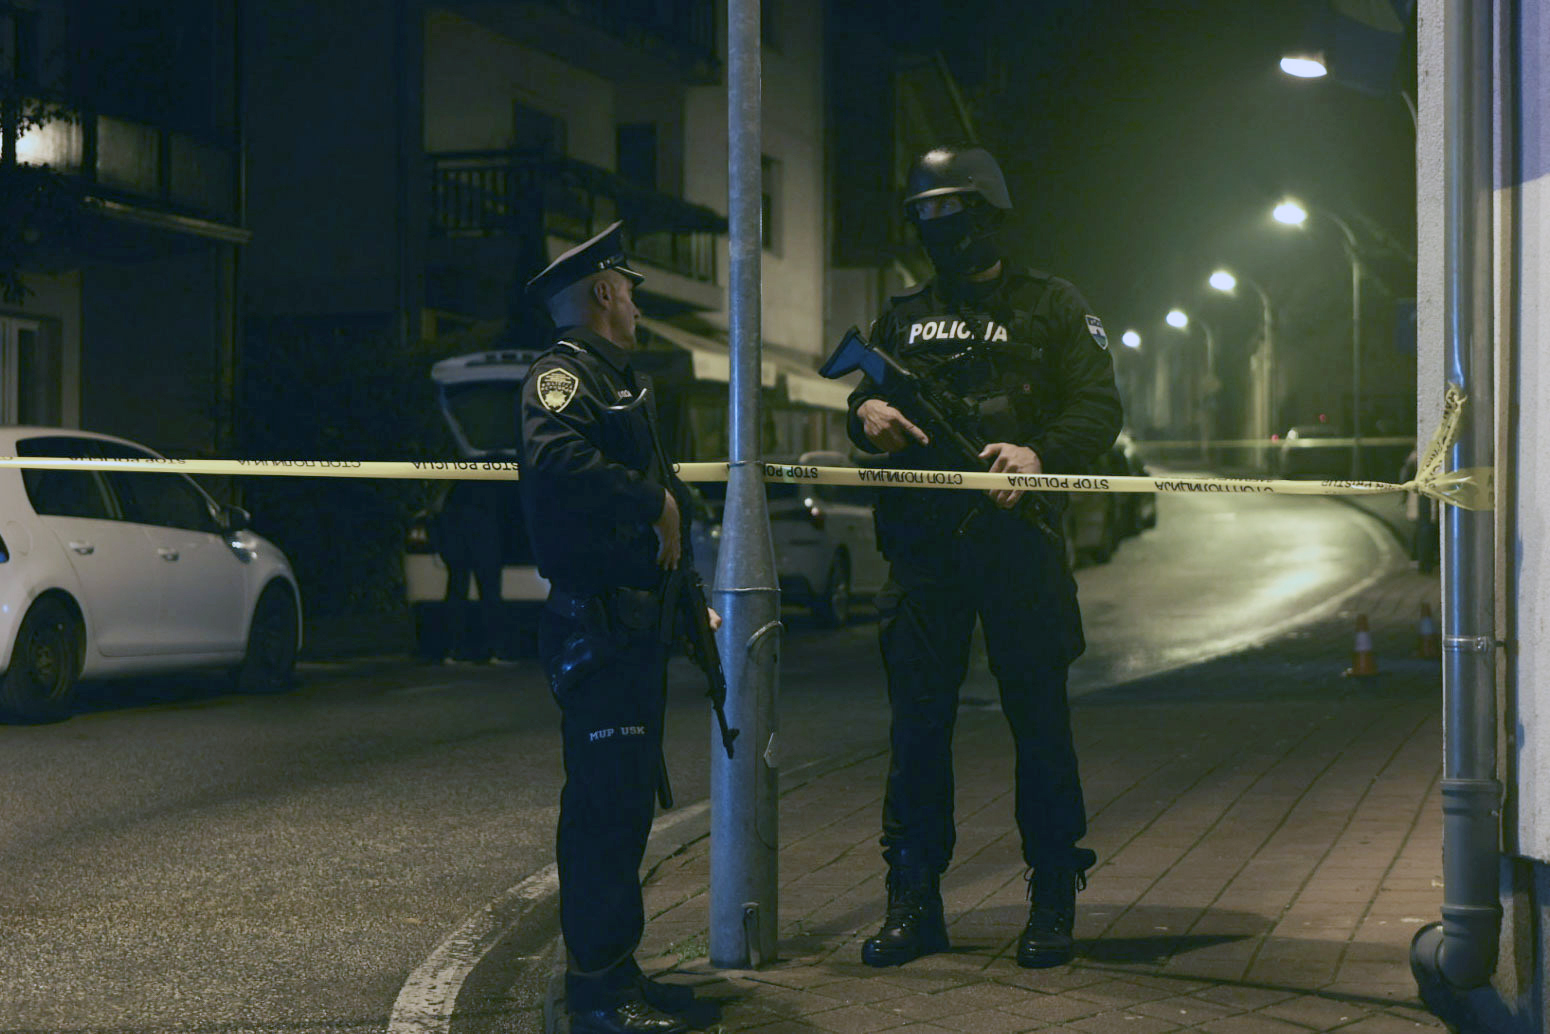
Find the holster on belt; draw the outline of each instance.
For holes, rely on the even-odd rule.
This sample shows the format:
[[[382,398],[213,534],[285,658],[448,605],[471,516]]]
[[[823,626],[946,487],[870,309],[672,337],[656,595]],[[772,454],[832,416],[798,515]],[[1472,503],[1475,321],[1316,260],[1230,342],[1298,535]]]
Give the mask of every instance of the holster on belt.
[[[654,634],[658,626],[661,605],[657,594],[649,590],[615,588],[596,594],[580,594],[554,590],[545,604],[548,610],[576,623],[577,627],[565,640],[551,664],[550,677],[552,691],[561,697],[580,680],[609,662],[628,642],[649,632]]]
[[[552,692],[563,707],[568,696],[583,680],[609,663],[631,641],[646,635],[656,636],[660,627],[662,604],[660,596],[655,591],[616,587],[599,593],[587,594],[553,590],[546,604],[547,609],[563,618],[576,622],[577,627],[564,641],[550,664],[548,673]],[[657,797],[663,808],[672,808],[673,800],[665,759],[658,757]]]

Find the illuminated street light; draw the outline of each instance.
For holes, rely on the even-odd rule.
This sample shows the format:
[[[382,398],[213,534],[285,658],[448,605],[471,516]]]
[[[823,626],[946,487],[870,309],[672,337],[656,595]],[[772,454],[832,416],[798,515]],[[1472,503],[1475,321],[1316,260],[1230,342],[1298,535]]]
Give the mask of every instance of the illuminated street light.
[[[1139,349],[1142,342],[1140,335],[1134,329],[1127,329],[1122,335],[1121,340],[1124,345],[1132,349]]]
[[[1203,320],[1196,319],[1205,340],[1203,377],[1199,384],[1200,428],[1200,446],[1203,459],[1210,460],[1210,442],[1215,437],[1213,430],[1215,411],[1214,397],[1220,386],[1216,370],[1215,334],[1211,326]],[[1166,314],[1165,321],[1169,326],[1187,333],[1192,319],[1182,309],[1174,308]]]
[[[1321,53],[1293,53],[1280,58],[1280,68],[1287,75],[1301,79],[1316,79],[1324,77],[1329,73]]]
[[[1307,210],[1295,200],[1287,199],[1277,204],[1273,210],[1272,215],[1276,221],[1285,225],[1301,227],[1309,217]]]
[[[1364,265],[1355,234],[1347,222],[1332,212],[1321,208],[1315,210],[1316,214],[1330,221],[1342,234],[1351,270],[1352,313],[1351,336],[1352,395],[1351,418],[1352,455],[1351,478],[1361,478],[1362,450],[1362,422],[1361,418],[1362,384],[1361,344],[1362,340],[1362,284]],[[1276,221],[1292,226],[1301,227],[1309,216],[1308,211],[1294,200],[1286,199],[1276,206],[1272,214]]]
[[[1251,277],[1246,276],[1241,279],[1256,293],[1261,304],[1261,334],[1264,345],[1264,366],[1262,394],[1258,395],[1261,418],[1265,424],[1262,430],[1266,437],[1278,430],[1275,409],[1277,399],[1276,382],[1276,358],[1273,332],[1274,318],[1272,304],[1268,294],[1262,286]],[[1240,279],[1226,268],[1213,271],[1208,280],[1211,287],[1223,293],[1234,295]]]

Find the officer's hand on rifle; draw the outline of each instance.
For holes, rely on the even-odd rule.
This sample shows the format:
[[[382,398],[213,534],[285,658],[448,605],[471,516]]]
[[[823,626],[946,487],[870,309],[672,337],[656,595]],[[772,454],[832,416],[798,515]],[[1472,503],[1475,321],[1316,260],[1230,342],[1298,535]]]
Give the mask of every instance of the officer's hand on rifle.
[[[1042,474],[1042,463],[1037,453],[1028,447],[1002,442],[995,442],[987,445],[979,454],[981,460],[992,460],[990,473]],[[1021,490],[1003,489],[989,491],[989,496],[998,507],[1010,509],[1022,494]]]
[[[722,619],[718,612],[712,607],[707,607],[707,613],[710,630],[714,632],[718,630],[722,623]]]
[[[887,453],[895,453],[906,447],[911,436],[922,444],[929,444],[929,437],[898,410],[882,399],[869,399],[858,406],[857,413],[863,421],[864,433],[872,444]]]
[[[680,514],[678,506],[671,491],[664,491],[664,500],[662,512],[652,526],[659,540],[659,549],[656,559],[658,566],[670,570],[677,569],[681,553],[680,526]]]

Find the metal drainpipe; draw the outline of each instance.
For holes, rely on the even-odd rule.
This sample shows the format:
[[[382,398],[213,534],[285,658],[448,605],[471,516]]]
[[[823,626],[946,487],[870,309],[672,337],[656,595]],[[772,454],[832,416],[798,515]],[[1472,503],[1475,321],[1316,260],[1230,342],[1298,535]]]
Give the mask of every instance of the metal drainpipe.
[[[1496,777],[1498,718],[1496,703],[1494,607],[1494,514],[1444,506],[1443,608],[1444,776],[1444,890],[1441,921],[1420,929],[1411,944],[1412,968],[1424,1001],[1443,1017],[1463,1009],[1463,993],[1487,985],[1496,968],[1502,912],[1499,893],[1500,783]],[[1494,369],[1492,251],[1492,18],[1496,4],[1449,0],[1444,4],[1445,106],[1445,358],[1448,381],[1462,388],[1469,399],[1461,436],[1450,457],[1453,469],[1494,465]]]

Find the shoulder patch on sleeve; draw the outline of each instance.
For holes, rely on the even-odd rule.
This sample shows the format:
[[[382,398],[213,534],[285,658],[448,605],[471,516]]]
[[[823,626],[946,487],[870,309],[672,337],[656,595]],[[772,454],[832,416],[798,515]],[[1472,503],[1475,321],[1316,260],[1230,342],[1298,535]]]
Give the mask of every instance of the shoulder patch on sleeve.
[[[562,411],[573,399],[579,385],[579,379],[569,371],[559,367],[553,367],[539,374],[537,380],[537,391],[540,402],[549,410],[555,412]]]
[[[1084,317],[1087,330],[1101,348],[1108,349],[1108,340],[1100,318],[1095,315],[1088,314]]]

